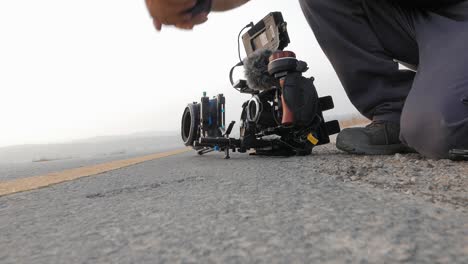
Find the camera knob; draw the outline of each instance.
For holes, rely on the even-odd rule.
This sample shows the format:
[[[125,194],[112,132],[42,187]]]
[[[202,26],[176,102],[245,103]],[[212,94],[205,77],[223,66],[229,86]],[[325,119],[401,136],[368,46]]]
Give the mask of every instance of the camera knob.
[[[296,71],[298,61],[294,52],[290,51],[277,51],[272,54],[269,58],[268,70],[269,74],[277,78],[279,78],[284,77],[287,73],[288,72]]]
[[[296,58],[296,54],[294,52],[290,51],[276,51],[270,56],[269,61],[270,62],[271,62],[277,59],[286,58]]]

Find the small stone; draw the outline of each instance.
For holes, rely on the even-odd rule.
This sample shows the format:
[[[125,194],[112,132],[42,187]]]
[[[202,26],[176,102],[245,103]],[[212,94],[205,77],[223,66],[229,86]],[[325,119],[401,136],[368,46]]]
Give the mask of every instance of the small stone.
[[[384,166],[385,165],[381,162],[375,162],[373,167],[376,168],[383,168]]]
[[[410,179],[410,183],[414,183],[412,184],[416,183],[416,177],[411,177]]]
[[[353,177],[350,177],[351,181],[355,181],[359,180],[359,177],[355,176],[351,176]]]
[[[336,175],[335,180],[339,181],[343,181],[343,176],[337,176]]]
[[[351,176],[356,174],[356,168],[353,166],[351,166],[347,169],[346,174],[349,176]]]

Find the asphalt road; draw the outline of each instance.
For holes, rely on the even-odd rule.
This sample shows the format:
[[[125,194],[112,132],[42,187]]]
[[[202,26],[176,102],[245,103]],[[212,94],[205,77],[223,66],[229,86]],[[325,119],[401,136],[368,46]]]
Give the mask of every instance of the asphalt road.
[[[439,177],[416,169],[418,180],[406,185],[393,184],[403,175],[413,178],[412,166],[428,168],[432,173],[439,163],[425,160],[415,156],[377,157],[373,158],[351,156],[338,152],[331,146],[317,149],[315,156],[286,158],[266,158],[235,154],[230,160],[224,160],[220,154],[214,153],[199,157],[192,152],[160,159],[46,188],[0,197],[0,263],[256,263],[468,263],[468,214],[466,202],[466,185],[454,190],[450,197],[457,201],[430,199],[422,193],[419,178]],[[441,162],[451,168],[453,179],[464,185],[467,164]],[[372,180],[389,170],[387,165],[396,167],[395,172],[377,184]],[[396,166],[395,162],[412,165]]]

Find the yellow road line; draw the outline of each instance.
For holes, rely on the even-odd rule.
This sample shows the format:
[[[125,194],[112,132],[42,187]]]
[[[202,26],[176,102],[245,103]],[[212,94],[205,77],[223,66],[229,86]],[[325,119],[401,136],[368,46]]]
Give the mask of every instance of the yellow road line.
[[[183,153],[190,150],[186,148],[167,152],[154,154],[123,160],[118,160],[96,165],[71,169],[59,172],[50,173],[45,175],[24,178],[7,181],[0,181],[0,196],[37,189],[68,181],[70,181],[85,177],[96,175],[106,172],[130,166],[144,162],[171,156]]]

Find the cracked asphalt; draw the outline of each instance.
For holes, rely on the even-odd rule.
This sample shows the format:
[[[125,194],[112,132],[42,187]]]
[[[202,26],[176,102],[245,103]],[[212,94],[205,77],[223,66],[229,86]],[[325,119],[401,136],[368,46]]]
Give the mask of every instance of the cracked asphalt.
[[[347,155],[334,149],[333,144],[315,149],[313,157],[273,158],[233,154],[231,160],[224,160],[222,154],[214,153],[199,157],[193,152],[151,161],[125,168],[37,190],[0,197],[0,263],[259,263],[468,263],[468,213],[466,181],[468,164],[426,160],[414,154],[385,157],[367,157]]]

